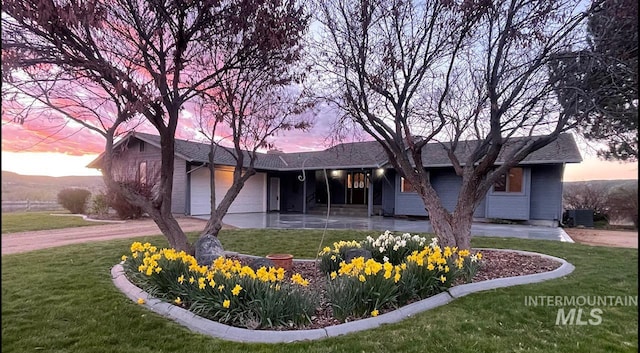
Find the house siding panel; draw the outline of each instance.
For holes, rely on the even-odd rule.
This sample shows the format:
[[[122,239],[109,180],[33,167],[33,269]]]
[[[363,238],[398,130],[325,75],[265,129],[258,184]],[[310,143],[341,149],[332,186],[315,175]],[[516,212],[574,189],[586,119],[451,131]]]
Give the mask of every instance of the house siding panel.
[[[153,167],[155,170],[156,178],[160,178],[161,152],[159,148],[139,140],[131,140],[123,151],[118,153],[118,158],[114,159],[114,167],[115,175],[118,180],[138,180],[139,166],[142,161],[146,162],[150,174]],[[185,214],[188,212],[186,200],[187,188],[186,161],[180,158],[174,158],[174,176],[172,194],[172,213]],[[141,144],[145,144],[141,151]]]
[[[391,169],[386,169],[384,176],[381,183],[382,191],[382,213],[386,216],[390,216],[395,214],[395,194],[396,196],[395,188],[396,172]]]
[[[174,158],[174,173],[172,193],[172,213],[181,214],[187,214],[188,212],[187,200],[186,196],[188,192],[187,191],[187,173],[186,160],[179,158]]]
[[[531,175],[531,219],[536,220],[560,220],[562,212],[562,185],[563,167],[560,163],[559,165],[543,165],[532,168]]]
[[[455,174],[455,171],[451,169],[433,169],[429,171],[429,177],[433,187],[438,195],[444,207],[451,213],[455,208],[461,187],[462,178]]]
[[[425,208],[422,200],[417,193],[413,192],[401,192],[401,177],[398,175],[396,175],[395,190],[396,194],[395,201],[395,215],[418,216],[427,216],[427,212]]]
[[[530,168],[524,168],[523,193],[504,193],[502,192],[496,193],[490,190],[486,197],[486,217],[489,218],[513,220],[530,220],[530,202],[531,172]]]
[[[477,206],[473,216],[476,218],[485,218],[486,216],[486,195],[479,203]]]

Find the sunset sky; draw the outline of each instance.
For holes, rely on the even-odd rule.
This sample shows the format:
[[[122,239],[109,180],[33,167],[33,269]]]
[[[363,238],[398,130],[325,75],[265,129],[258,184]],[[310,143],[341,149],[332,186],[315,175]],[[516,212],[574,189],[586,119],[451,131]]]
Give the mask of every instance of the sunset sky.
[[[53,130],[29,125],[19,125],[3,121],[2,130],[2,157],[1,162],[2,170],[28,175],[64,176],[69,175],[100,175],[98,171],[84,167],[90,162],[104,149],[104,138],[85,130],[79,130],[69,126],[61,132],[53,134]],[[596,158],[592,148],[588,148],[578,137],[584,162],[577,164],[568,164],[565,170],[564,181],[571,181],[617,179],[638,179],[638,163],[605,162]],[[300,132],[292,132],[278,136],[276,140],[276,147],[286,152],[294,152],[325,149],[330,145],[325,139],[329,132],[330,118],[320,116],[312,130],[306,133]],[[193,140],[198,138],[191,123],[185,118],[185,125],[179,133],[180,138]],[[153,132],[142,127],[141,131]]]

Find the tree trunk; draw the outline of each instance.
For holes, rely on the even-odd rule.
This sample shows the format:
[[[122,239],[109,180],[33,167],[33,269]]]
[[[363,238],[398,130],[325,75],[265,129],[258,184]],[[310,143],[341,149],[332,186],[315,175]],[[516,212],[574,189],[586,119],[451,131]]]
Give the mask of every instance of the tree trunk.
[[[132,204],[141,207],[153,220],[159,228],[161,232],[168,240],[169,246],[177,250],[182,250],[193,255],[193,248],[171,211],[172,195],[172,187],[174,160],[174,143],[172,139],[166,137],[161,137],[162,149],[161,155],[162,161],[161,168],[159,193],[158,197],[150,200],[143,196],[134,193],[121,185],[115,179],[113,175],[113,132],[107,133],[107,139],[102,168],[103,174],[103,178],[109,192],[119,192]]]
[[[434,232],[438,238],[440,246],[458,247],[460,249],[470,249],[471,228],[473,221],[473,212],[450,213],[445,209],[441,207],[436,207],[435,210],[429,212],[431,224]]]
[[[223,225],[222,220],[227,213],[230,206],[242,189],[245,183],[251,176],[255,174],[255,169],[248,169],[243,175],[240,168],[236,167],[234,171],[234,180],[231,186],[221,201],[215,208],[212,203],[211,215],[201,235],[201,237],[205,235],[210,235],[217,236]],[[211,175],[214,177],[215,173]]]
[[[171,210],[172,202],[172,193],[175,153],[175,139],[174,134],[169,131],[165,131],[161,136],[161,161],[160,192],[158,200],[152,204],[153,211],[149,214],[168,240],[171,247],[179,251],[184,251],[192,255],[194,250],[177,221],[174,217]]]

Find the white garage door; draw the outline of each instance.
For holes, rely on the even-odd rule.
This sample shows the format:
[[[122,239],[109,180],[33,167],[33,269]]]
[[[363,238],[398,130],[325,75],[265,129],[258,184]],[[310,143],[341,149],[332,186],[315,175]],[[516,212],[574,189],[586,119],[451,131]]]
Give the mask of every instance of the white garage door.
[[[230,207],[228,213],[266,212],[266,173],[257,173],[248,180]],[[203,215],[210,214],[210,188],[209,177],[210,173],[207,168],[201,168],[191,173],[191,191],[190,195],[191,205],[191,215]],[[230,171],[215,170],[216,192],[216,204],[219,204],[230,187],[233,179],[233,173]]]

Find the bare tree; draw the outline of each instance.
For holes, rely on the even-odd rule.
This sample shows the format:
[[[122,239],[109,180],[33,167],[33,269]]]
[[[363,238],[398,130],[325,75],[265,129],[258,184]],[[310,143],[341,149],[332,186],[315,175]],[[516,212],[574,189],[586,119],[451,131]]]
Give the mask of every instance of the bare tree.
[[[561,133],[573,127],[557,103],[552,81],[547,73],[547,63],[554,54],[571,47],[577,28],[588,15],[577,11],[578,1],[519,0],[483,1],[355,1],[327,0],[317,4],[318,23],[326,31],[318,40],[318,72],[324,85],[322,94],[343,109],[343,121],[353,121],[381,144],[398,173],[409,181],[423,201],[435,232],[443,244],[465,248],[470,248],[470,230],[475,209],[495,182],[530,154],[556,140]],[[446,210],[431,183],[423,166],[423,148],[429,142],[440,142],[462,184],[455,207],[452,211]]]
[[[216,163],[215,154],[226,156],[234,162],[232,184],[218,203],[215,185],[215,178],[210,178],[210,203],[211,215],[203,233],[216,236],[222,227],[222,219],[249,178],[256,174],[255,164],[258,158],[260,149],[271,149],[273,145],[273,137],[282,131],[297,129],[306,130],[311,126],[310,118],[303,114],[316,104],[305,91],[302,84],[305,74],[300,66],[302,37],[300,36],[296,44],[291,46],[291,51],[282,57],[271,57],[272,63],[258,68],[241,68],[230,70],[223,75],[219,85],[216,89],[203,93],[203,103],[200,107],[200,129],[210,142],[209,165],[210,175],[215,175]],[[307,23],[306,19],[297,24],[304,27]],[[302,34],[302,28],[296,32]]]
[[[96,94],[100,98],[107,97],[112,105],[113,124],[102,126],[98,123],[88,124],[101,129],[106,140],[102,168],[105,182],[109,189],[121,192],[133,204],[139,206],[152,217],[173,248],[192,252],[193,248],[171,212],[175,138],[181,111],[186,103],[217,86],[223,73],[238,67],[260,67],[269,63],[271,55],[286,55],[301,27],[298,9],[288,1],[259,1],[235,0],[223,2],[203,0],[197,1],[122,0],[110,1],[97,0],[77,2],[42,0],[8,1],[2,3],[2,46],[3,82],[19,82],[25,72],[43,82],[60,80],[78,85],[88,84],[101,90]],[[157,192],[152,200],[128,189],[114,179],[112,170],[114,136],[123,124],[141,116],[159,132],[161,147],[161,169]],[[53,102],[48,105],[64,112],[65,117],[80,123],[73,112],[75,106]],[[279,11],[284,12],[274,20],[268,15]],[[37,96],[23,89],[25,96],[33,98]],[[54,84],[50,90],[59,90],[63,86]],[[87,100],[95,96],[87,92]]]
[[[575,209],[586,209],[593,210],[594,216],[608,219],[610,210],[609,197],[609,186],[602,184],[598,184],[581,183],[577,184],[570,184],[565,187],[563,194],[563,208],[566,210]]]
[[[596,1],[595,7],[588,20],[586,30],[587,46],[578,50],[562,53],[556,62],[551,63],[550,68],[554,74],[560,76],[559,87],[571,87],[570,90],[562,89],[558,92],[565,109],[584,120],[579,126],[579,131],[589,140],[603,143],[606,147],[598,151],[598,156],[608,159],[633,162],[637,162],[638,154],[638,1],[630,0]]]
[[[638,229],[638,190],[637,185],[632,187],[624,186],[611,190],[608,199],[609,217],[613,220],[628,220],[632,221],[635,228]]]

